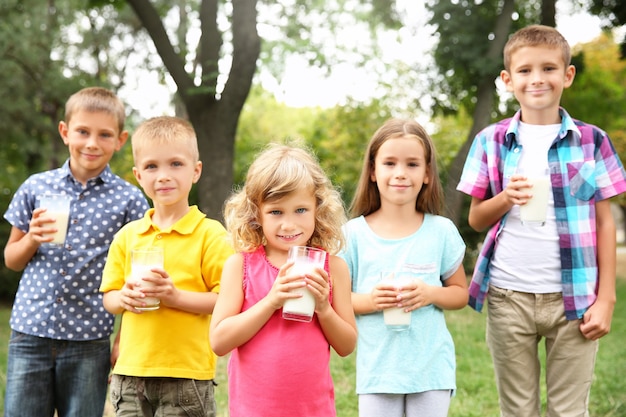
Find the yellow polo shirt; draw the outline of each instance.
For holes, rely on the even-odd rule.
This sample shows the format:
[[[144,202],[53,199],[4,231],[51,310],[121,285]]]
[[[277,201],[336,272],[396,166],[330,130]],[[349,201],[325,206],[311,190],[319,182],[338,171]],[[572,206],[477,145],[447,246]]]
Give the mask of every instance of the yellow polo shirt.
[[[102,292],[121,289],[131,270],[130,250],[137,247],[158,246],[164,249],[164,267],[177,289],[200,292],[207,291],[218,293],[223,264],[234,251],[227,240],[227,232],[218,221],[208,218],[193,205],[187,214],[170,228],[161,230],[151,222],[154,209],[148,210],[143,218],[126,224],[116,235],[110,247],[100,288]],[[113,372],[122,375],[144,377],[170,377],[203,380],[214,379],[217,358],[210,348],[209,335],[210,315],[194,314],[161,305],[158,310],[137,314],[126,311],[122,314],[122,327],[120,343],[120,354]]]

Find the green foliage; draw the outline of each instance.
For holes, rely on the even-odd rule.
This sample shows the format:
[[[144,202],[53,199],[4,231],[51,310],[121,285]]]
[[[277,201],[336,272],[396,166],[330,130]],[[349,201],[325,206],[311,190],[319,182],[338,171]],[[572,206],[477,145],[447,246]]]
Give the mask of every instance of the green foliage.
[[[447,173],[458,151],[466,139],[466,135],[470,128],[472,123],[472,119],[462,107],[458,113],[444,116],[437,116],[432,121],[432,125],[436,126],[436,130],[431,135],[437,150],[437,160],[439,171],[439,175],[444,186],[448,177]],[[483,240],[485,234],[477,232],[469,226],[468,221],[462,221],[458,226],[459,231],[463,238],[466,245],[466,254],[464,260],[464,266],[466,273],[471,273],[474,267],[474,263],[478,254],[478,246]],[[470,197],[463,195],[464,204],[461,219],[467,219],[469,210]]]
[[[497,60],[489,60],[490,43],[494,41],[494,32],[497,18],[501,12],[502,4],[500,0],[471,1],[429,0],[426,4],[432,15],[430,23],[434,25],[437,42],[434,52],[434,57],[439,73],[432,76],[432,90],[434,101],[433,110],[446,114],[456,112],[461,106],[471,114],[476,103],[477,83],[486,76],[496,78],[503,66],[501,54]],[[540,1],[515,2],[516,11],[513,17],[511,30],[515,31],[529,23],[535,23],[539,21],[541,8],[539,7]]]
[[[340,189],[345,203],[349,206],[355,191],[362,170],[365,151],[370,138],[379,127],[392,115],[390,110],[377,99],[367,104],[355,103],[345,106],[337,107],[321,114],[315,122],[311,135],[311,142],[315,147],[322,166],[332,180]]]
[[[588,3],[590,13],[597,15],[604,20],[604,26],[608,28],[617,28],[626,25],[626,2],[615,0],[592,0]],[[621,59],[626,58],[626,33],[625,33],[620,43],[620,55]]]
[[[242,112],[236,143],[235,174],[235,186],[241,186],[245,180],[247,169],[255,156],[265,145],[271,142],[286,143],[295,142],[312,149],[319,159],[322,166],[333,182],[341,190],[346,206],[350,203],[360,174],[365,147],[374,132],[392,114],[381,103],[375,100],[368,104],[353,103],[329,109],[313,108],[290,108],[278,102],[268,93],[258,88],[254,88]]]

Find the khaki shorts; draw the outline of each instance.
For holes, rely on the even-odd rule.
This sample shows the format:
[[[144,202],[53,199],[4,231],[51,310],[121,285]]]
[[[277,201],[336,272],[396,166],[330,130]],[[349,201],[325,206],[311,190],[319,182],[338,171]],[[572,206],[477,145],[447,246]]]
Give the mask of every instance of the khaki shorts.
[[[589,396],[594,371],[598,342],[585,339],[579,330],[580,320],[566,321],[562,293],[534,294],[502,289],[493,286],[489,288],[487,328],[487,343],[492,357],[499,396],[502,417],[541,417],[540,379],[541,366],[538,350],[539,343],[544,339],[546,353],[545,374],[547,393],[547,417],[576,417],[589,416],[588,409]]]
[[[135,377],[113,374],[110,386],[110,398],[117,417],[134,417],[138,416],[151,417],[158,415],[172,417],[216,417],[216,406],[214,396],[214,388],[215,384],[213,380],[196,380],[176,378]]]

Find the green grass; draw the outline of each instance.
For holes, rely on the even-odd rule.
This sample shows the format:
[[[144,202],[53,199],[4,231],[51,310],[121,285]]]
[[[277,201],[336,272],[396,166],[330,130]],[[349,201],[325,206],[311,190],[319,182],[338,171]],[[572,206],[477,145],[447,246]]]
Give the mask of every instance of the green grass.
[[[468,308],[459,311],[447,312],[448,325],[455,341],[457,356],[457,393],[452,401],[449,417],[498,417],[497,397],[491,362],[485,341],[485,314],[479,314]],[[614,314],[611,333],[601,340],[596,364],[595,375],[591,393],[590,414],[595,417],[617,417],[626,416],[626,377],[626,358],[624,346],[626,346],[626,280],[619,278],[617,286],[617,297],[618,301]],[[357,417],[357,398],[355,392],[355,354],[345,358],[341,358],[334,354],[331,359],[331,369],[335,383],[337,412],[339,417]],[[0,367],[0,389],[2,393],[0,400],[0,415],[3,411],[4,388],[6,380],[6,359],[9,334],[8,319],[10,309],[6,306],[0,306]],[[227,417],[227,394],[226,367],[227,357],[219,358],[216,394],[218,406],[218,417]],[[545,387],[542,391],[545,397]]]

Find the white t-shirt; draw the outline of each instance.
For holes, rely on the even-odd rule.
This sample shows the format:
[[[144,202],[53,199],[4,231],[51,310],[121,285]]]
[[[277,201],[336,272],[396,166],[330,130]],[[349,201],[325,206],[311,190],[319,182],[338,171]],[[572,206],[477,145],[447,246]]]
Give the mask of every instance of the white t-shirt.
[[[530,226],[521,224],[519,206],[515,205],[511,208],[504,227],[498,238],[490,270],[491,284],[497,287],[531,293],[543,293],[562,292],[560,250],[554,207],[552,189],[550,186],[546,223],[542,226]],[[560,124],[546,125],[535,125],[520,123],[518,133],[518,140],[523,148],[518,166],[526,173],[548,169],[548,150],[559,132]]]

